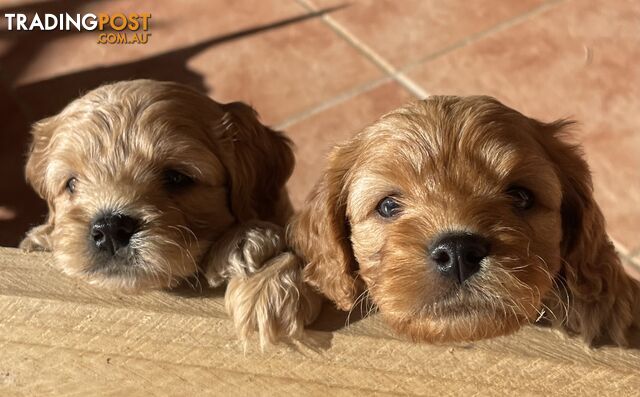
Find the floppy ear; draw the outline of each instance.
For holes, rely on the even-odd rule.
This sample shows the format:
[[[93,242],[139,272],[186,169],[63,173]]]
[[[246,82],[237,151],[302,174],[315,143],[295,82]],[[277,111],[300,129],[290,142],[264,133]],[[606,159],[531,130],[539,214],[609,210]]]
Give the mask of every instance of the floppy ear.
[[[346,175],[357,159],[359,144],[357,140],[353,140],[345,145],[334,148],[328,158],[328,165],[321,178],[310,195],[302,210],[293,219],[287,231],[289,242],[305,261],[304,276],[305,282],[313,286],[334,302],[339,309],[350,310],[362,288],[362,281],[356,276],[357,266],[350,240],[350,227],[346,212],[346,201],[348,193],[345,184]]]
[[[253,219],[272,220],[279,208],[276,208],[281,198],[288,200],[284,187],[293,170],[294,162],[294,156],[291,147],[291,141],[282,134],[263,125],[259,122],[256,112],[249,106],[240,102],[234,102],[222,106],[225,113],[223,117],[223,126],[233,148],[232,153],[220,154],[229,172],[231,186],[230,203],[232,211],[240,223]]]
[[[54,213],[55,209],[51,197],[51,192],[48,190],[45,179],[47,166],[49,161],[48,156],[49,148],[55,129],[55,118],[46,118],[34,124],[31,129],[32,139],[30,146],[25,172],[26,179],[41,198],[47,201],[49,211],[47,217],[47,221],[42,225],[32,228],[21,242],[20,247],[29,251],[38,250],[51,250],[52,246],[50,235],[54,227]]]
[[[49,147],[55,128],[55,118],[47,118],[35,123],[32,127],[31,131],[32,139],[29,150],[27,163],[25,169],[25,173],[26,179],[41,198],[47,200],[49,196],[45,184],[45,179],[46,169],[49,161],[48,157]]]
[[[565,327],[571,332],[580,333],[588,343],[607,341],[611,341],[619,345],[627,345],[634,328],[640,324],[640,286],[636,281],[626,274],[605,229],[605,221],[602,213],[594,199],[592,182],[588,165],[582,157],[580,148],[561,141],[562,132],[573,123],[561,120],[550,124],[540,124],[543,134],[543,145],[551,159],[556,164],[556,170],[561,182],[563,194],[561,209],[563,236],[561,249],[562,253],[562,266],[560,274],[569,293],[567,320]]]

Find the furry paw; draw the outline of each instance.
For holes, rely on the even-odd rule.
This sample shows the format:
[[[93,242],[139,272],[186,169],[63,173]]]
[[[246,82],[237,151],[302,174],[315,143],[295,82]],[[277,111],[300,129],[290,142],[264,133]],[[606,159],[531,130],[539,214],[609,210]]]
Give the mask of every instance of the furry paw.
[[[271,223],[259,221],[254,221],[237,227],[226,234],[211,248],[205,271],[205,275],[210,285],[215,287],[234,277],[245,277],[258,271],[269,261],[285,250],[283,230],[280,226]]]
[[[282,228],[273,224],[265,223],[247,230],[242,237],[237,241],[236,248],[229,253],[229,263],[234,276],[244,275],[245,276],[255,273],[263,267],[267,261],[271,260],[285,250],[284,238]]]
[[[272,344],[283,338],[300,337],[305,326],[314,321],[320,310],[321,298],[304,283],[302,277],[302,268],[299,260],[294,254],[286,252],[281,254],[264,265],[263,269],[246,277],[234,277],[230,280],[225,297],[225,304],[241,339],[246,342],[253,332],[257,331],[261,347]]]
[[[51,251],[51,242],[50,235],[53,228],[50,224],[44,224],[33,228],[29,231],[24,239],[20,243],[18,247],[28,252],[39,251]]]

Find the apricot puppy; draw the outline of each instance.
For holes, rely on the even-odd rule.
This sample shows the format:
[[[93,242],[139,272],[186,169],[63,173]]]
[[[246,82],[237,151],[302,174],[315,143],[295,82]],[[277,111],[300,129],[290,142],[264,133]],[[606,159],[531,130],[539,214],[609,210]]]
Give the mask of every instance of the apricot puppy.
[[[291,206],[284,186],[293,169],[294,159],[289,140],[281,134],[262,125],[251,107],[241,103],[220,104],[189,88],[175,83],[138,80],[102,86],[73,101],[60,114],[36,123],[32,129],[33,139],[26,168],[27,179],[50,207],[46,223],[31,230],[21,245],[25,249],[53,250],[55,262],[65,273],[85,280],[92,284],[129,290],[173,287],[181,280],[204,270],[213,286],[232,279],[236,287],[227,294],[228,307],[235,301],[249,275],[258,272],[267,260],[281,251],[284,245],[280,228],[291,214]],[[243,298],[245,320],[253,316],[256,303]],[[262,317],[264,328],[279,319]],[[260,290],[251,296],[258,300]]]
[[[593,197],[590,172],[577,147],[566,144],[560,138],[571,122],[561,120],[546,124],[527,117],[489,97],[434,97],[408,105],[388,114],[331,152],[327,169],[299,215],[294,218],[288,231],[290,243],[305,261],[304,280],[347,311],[361,298],[367,296],[383,317],[396,331],[418,341],[438,342],[469,341],[511,333],[526,324],[545,319],[571,333],[581,334],[588,344],[607,340],[623,346],[639,333],[640,285],[626,274],[605,231],[604,218]]]

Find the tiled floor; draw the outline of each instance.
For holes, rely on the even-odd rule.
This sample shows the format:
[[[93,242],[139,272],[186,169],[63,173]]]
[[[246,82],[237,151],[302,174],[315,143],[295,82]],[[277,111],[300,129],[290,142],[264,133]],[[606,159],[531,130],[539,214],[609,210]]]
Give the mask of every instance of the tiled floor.
[[[143,77],[177,80],[191,84],[220,101],[243,100],[258,108],[265,122],[285,129],[297,144],[298,166],[290,182],[294,202],[299,205],[319,174],[327,150],[335,142],[349,136],[385,112],[409,100],[431,94],[462,94],[483,93],[493,95],[527,114],[545,120],[569,116],[581,122],[575,136],[582,142],[593,172],[597,198],[608,220],[610,233],[630,267],[640,265],[640,67],[640,1],[537,0],[472,2],[457,0],[263,0],[105,1],[96,0],[38,1],[0,0],[0,16],[7,12],[152,12],[152,36],[148,45],[97,45],[96,33],[10,32],[0,25],[0,115],[4,124],[0,135],[0,245],[15,245],[29,225],[38,222],[45,208],[21,180],[29,123],[55,112],[76,95],[105,81]]]

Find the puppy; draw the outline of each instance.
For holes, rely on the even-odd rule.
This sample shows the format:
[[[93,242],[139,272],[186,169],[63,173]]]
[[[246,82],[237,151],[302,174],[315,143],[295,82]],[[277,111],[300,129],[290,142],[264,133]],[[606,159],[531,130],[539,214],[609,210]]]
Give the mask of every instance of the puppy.
[[[417,341],[438,342],[471,341],[510,333],[527,324],[545,319],[573,334],[580,334],[587,343],[611,342],[624,346],[639,332],[640,288],[638,282],[626,275],[607,235],[603,216],[593,197],[589,170],[578,149],[560,139],[572,122],[562,120],[546,124],[527,117],[489,97],[442,97],[415,102],[388,114],[331,152],[326,170],[302,210],[292,221],[288,231],[288,241],[305,262],[304,280],[334,302],[340,309],[349,310],[363,297],[370,299],[386,322],[398,332]]]
[[[251,283],[253,302],[241,297],[244,282],[284,248],[281,227],[291,215],[292,209],[284,186],[292,171],[294,162],[290,141],[281,134],[262,125],[251,107],[241,103],[220,104],[185,86],[168,82],[137,80],[102,86],[74,101],[57,115],[36,123],[26,169],[27,180],[48,204],[49,211],[46,223],[29,231],[21,246],[29,250],[52,250],[57,265],[66,273],[96,285],[129,290],[173,287],[180,281],[204,271],[211,285],[216,286],[233,279],[234,288],[227,292],[227,303],[233,315],[231,302],[240,301],[244,306],[243,321],[250,321],[259,308],[260,293]],[[280,319],[261,314],[261,326],[268,328]],[[284,263],[282,267],[295,267],[299,264]]]

